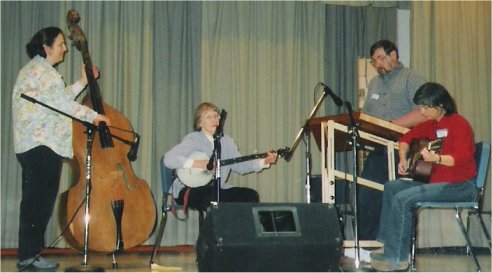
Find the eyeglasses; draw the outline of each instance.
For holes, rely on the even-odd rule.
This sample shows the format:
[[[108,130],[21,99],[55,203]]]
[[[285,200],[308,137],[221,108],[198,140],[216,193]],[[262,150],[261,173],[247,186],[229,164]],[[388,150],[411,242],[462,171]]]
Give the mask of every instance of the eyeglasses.
[[[380,55],[374,58],[371,58],[370,64],[371,63],[374,67],[378,62],[382,62],[387,55],[383,53],[383,54]]]
[[[418,107],[422,110],[437,109],[442,108],[442,106],[436,106],[422,105],[418,105]]]

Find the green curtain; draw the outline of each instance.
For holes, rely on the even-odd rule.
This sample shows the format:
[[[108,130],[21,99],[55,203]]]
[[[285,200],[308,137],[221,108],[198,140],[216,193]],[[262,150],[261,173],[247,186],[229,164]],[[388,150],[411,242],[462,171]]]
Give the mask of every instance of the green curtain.
[[[153,119],[152,127],[147,134],[152,134],[152,141],[151,150],[147,152],[152,155],[152,162],[149,166],[152,171],[152,188],[157,206],[160,212],[162,193],[159,165],[162,157],[168,150],[181,141],[182,137],[192,130],[192,124],[195,106],[200,103],[201,94],[200,90],[201,74],[200,70],[201,54],[202,3],[197,1],[179,1],[177,2],[165,2],[155,3],[153,7],[154,11],[153,19],[154,23],[153,32],[154,51],[153,74],[153,111],[148,113]],[[175,245],[194,244],[197,237],[198,217],[194,211],[190,211],[190,215],[187,222],[179,221],[173,216],[169,217],[165,234],[162,240],[162,245]],[[151,243],[156,239],[154,234]]]
[[[212,101],[229,112],[224,131],[233,137],[244,155],[278,149],[291,145],[299,128],[310,109],[313,98],[310,90],[322,79],[323,63],[323,5],[319,3],[285,2],[231,2],[226,5],[219,2],[205,2],[203,7],[202,76],[202,99]],[[243,176],[233,175],[230,182],[238,185],[251,187],[259,191],[261,202],[302,202],[304,196],[302,150],[298,149],[289,162],[279,159],[276,165],[260,173]]]
[[[65,17],[69,9],[75,8],[83,18],[79,23],[86,35],[93,62],[102,72],[98,82],[105,102],[122,112],[129,120],[141,138],[137,161],[131,163],[136,175],[149,183],[159,212],[162,196],[160,184],[159,161],[162,155],[190,131],[194,108],[203,100],[209,100],[230,112],[225,131],[235,138],[243,155],[289,146],[313,101],[310,90],[322,78],[323,56],[323,5],[319,3],[285,2],[125,2],[2,2],[2,132],[2,219],[11,219],[2,223],[2,248],[17,248],[18,206],[20,198],[20,167],[15,158],[12,147],[10,95],[17,73],[28,60],[23,47],[36,31],[52,24],[66,30]],[[264,202],[304,202],[302,152],[300,148],[289,163],[280,158],[278,165],[259,174],[232,178],[233,183],[257,188]],[[171,217],[162,245],[194,244],[198,233],[196,218],[192,213],[187,223],[179,222]],[[79,77],[82,63],[80,53],[71,46],[64,62],[58,67],[68,84]],[[46,243],[52,242],[60,232],[55,212],[47,230]],[[72,183],[72,172],[69,164],[65,163],[60,192],[68,190]],[[231,36],[217,36],[212,33],[234,26]],[[66,247],[63,241],[56,246]],[[209,46],[215,42],[219,47]],[[228,80],[238,81],[233,85]],[[228,19],[218,22],[214,19]],[[237,18],[230,16],[231,11]]]
[[[328,4],[325,9],[326,14],[325,19],[326,30],[325,35],[325,60],[324,73],[325,83],[332,88],[333,92],[339,95],[342,100],[350,102],[354,111],[358,111],[358,78],[359,74],[357,62],[357,58],[370,58],[370,46],[375,42],[382,39],[388,39],[396,42],[396,29],[397,11],[395,7],[387,8],[377,8],[365,5],[357,6],[351,6]],[[336,169],[353,175],[353,155],[351,151],[346,152],[336,152],[335,157],[335,163]],[[348,109],[344,106],[336,107],[329,97],[324,105],[327,115],[346,114]],[[321,166],[320,161],[321,154],[317,146],[313,146],[313,173],[320,173]],[[352,224],[346,214],[342,219],[345,226],[345,238],[351,241],[354,237]],[[359,152],[359,169],[362,165],[362,154]],[[347,182],[337,180],[338,185]]]
[[[38,1],[34,2],[2,2],[2,75],[2,160],[1,184],[2,192],[2,219],[10,219],[2,222],[2,248],[17,248],[17,238],[21,178],[20,167],[15,158],[13,148],[10,99],[12,90],[18,71],[28,61],[25,46],[34,33],[40,29],[51,25],[58,26],[67,32],[66,13],[73,8],[79,12],[81,19],[79,26],[84,30],[93,62],[101,71],[101,76],[98,82],[105,103],[120,111],[132,124],[136,132],[142,136],[138,160],[132,164],[134,172],[138,177],[146,180],[152,187],[155,183],[152,177],[155,173],[153,157],[154,153],[152,124],[153,120],[153,72],[154,50],[152,32],[154,23],[153,2],[45,2]],[[69,49],[64,62],[58,68],[68,85],[79,78],[82,65],[81,54],[71,44],[66,36]],[[62,175],[60,193],[69,189],[73,185],[72,172],[73,161],[66,161]],[[56,210],[48,227],[45,244],[50,244],[61,233],[58,227]],[[63,241],[56,246],[65,247]],[[83,167],[85,163],[79,162]]]
[[[412,67],[432,81],[438,82],[444,85],[456,101],[458,112],[468,120],[474,130],[476,142],[481,141],[491,142],[491,30],[491,4],[487,1],[459,1],[455,2],[443,1],[417,1],[412,3]],[[451,211],[424,211],[420,216],[420,228],[427,232],[419,232],[419,246],[424,247],[465,245]],[[471,221],[471,236],[476,246],[487,246],[485,237],[481,233],[476,222]],[[490,170],[489,171],[484,198],[484,210],[490,212],[491,197]],[[490,218],[484,215],[484,219],[490,230]]]
[[[225,126],[226,133],[234,137],[243,155],[290,146],[320,94],[320,90],[313,90],[317,82],[324,81],[344,100],[356,105],[357,87],[356,58],[367,55],[370,44],[380,38],[394,39],[394,8],[379,10],[374,7],[334,7],[321,2],[213,2],[123,1],[9,2],[1,1],[1,35],[2,39],[1,98],[1,218],[1,230],[1,248],[17,248],[18,208],[20,197],[20,167],[15,158],[12,145],[11,92],[18,71],[28,60],[24,47],[33,34],[42,27],[56,25],[66,30],[65,16],[69,9],[77,8],[83,20],[78,24],[85,30],[94,64],[101,70],[100,86],[105,102],[122,112],[141,136],[138,158],[132,165],[136,175],[149,182],[159,213],[161,202],[159,163],[161,156],[191,130],[194,107],[203,101],[212,101],[229,113]],[[279,158],[277,165],[258,174],[231,177],[231,183],[251,187],[259,191],[262,202],[305,202],[305,146],[301,143],[289,162]],[[481,54],[471,59],[477,62],[490,60],[490,24],[480,24],[470,18],[490,17],[490,3],[489,8],[463,9],[459,17],[473,30],[463,31],[468,43],[462,48]],[[480,139],[490,139],[490,124],[478,118],[490,117],[490,77],[484,76],[476,86],[458,86],[463,92],[473,90],[473,100],[480,112],[472,123]],[[186,224],[170,217],[162,245],[194,245],[198,232],[197,217],[193,213]],[[58,67],[68,84],[79,77],[82,63],[80,53],[71,46],[66,61]],[[413,56],[421,54],[417,47],[435,32],[424,24],[416,27],[414,18]],[[56,211],[48,228],[46,243],[53,241],[59,232]],[[60,192],[70,188],[72,171],[65,163]],[[346,112],[327,101],[317,116]],[[467,99],[463,94],[459,102],[459,109],[470,118],[474,109],[461,102]],[[413,17],[418,18],[433,13],[414,6]],[[412,64],[424,75],[430,76],[424,62],[416,63],[414,59]],[[460,65],[448,65],[446,73],[466,73]],[[474,72],[490,76],[490,63],[486,63]],[[320,160],[316,145],[312,143],[313,161]],[[474,82],[475,77],[469,76],[462,81]],[[441,4],[438,10],[448,10],[448,6]],[[62,241],[57,247],[66,247]],[[153,243],[153,237],[146,244]]]
[[[397,21],[397,8],[391,8],[357,7],[332,5],[326,5],[326,12],[325,53],[325,77],[327,84],[332,86],[333,90],[337,93],[343,94],[343,99],[349,101],[357,110],[358,90],[358,83],[357,58],[361,57],[370,58],[370,46],[377,41],[383,39],[387,39],[396,42],[397,38],[396,19]],[[339,114],[347,112],[345,108],[337,109],[332,104],[328,104],[327,108],[328,114]]]

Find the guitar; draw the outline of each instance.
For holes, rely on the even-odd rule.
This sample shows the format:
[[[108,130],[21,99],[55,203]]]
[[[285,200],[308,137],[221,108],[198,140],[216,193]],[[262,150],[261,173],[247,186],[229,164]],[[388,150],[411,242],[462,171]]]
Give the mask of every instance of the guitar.
[[[424,182],[428,182],[431,174],[433,162],[425,162],[420,152],[425,148],[436,153],[440,153],[442,145],[444,138],[439,138],[433,141],[426,138],[420,139],[414,139],[412,140],[407,158],[407,175],[402,177]]]
[[[212,179],[215,173],[216,172],[205,169],[198,168],[194,168],[188,169],[182,168],[175,171],[182,183],[191,188],[203,186],[209,183]],[[230,165],[259,158],[263,158],[267,156],[267,153],[261,153],[229,159],[221,160],[220,162],[221,166]],[[193,152],[189,157],[195,160],[209,160],[209,157],[205,153],[201,152]],[[282,157],[291,150],[287,146],[286,148],[280,149],[276,151],[271,151],[276,153],[278,157]]]

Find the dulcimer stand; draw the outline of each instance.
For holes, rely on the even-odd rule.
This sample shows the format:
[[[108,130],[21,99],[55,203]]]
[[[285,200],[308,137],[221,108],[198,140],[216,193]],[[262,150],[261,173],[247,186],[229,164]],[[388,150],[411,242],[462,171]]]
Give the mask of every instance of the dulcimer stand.
[[[70,267],[66,268],[65,272],[104,272],[104,269],[100,267],[90,267],[88,264],[88,240],[89,236],[90,202],[91,180],[91,160],[92,146],[96,127],[92,124],[81,120],[62,111],[44,103],[32,97],[28,96],[24,94],[21,94],[21,97],[33,103],[38,104],[53,111],[63,115],[75,121],[82,123],[87,129],[86,133],[87,135],[87,140],[86,167],[86,180],[85,201],[84,224],[84,235],[83,256],[83,260],[80,267]]]

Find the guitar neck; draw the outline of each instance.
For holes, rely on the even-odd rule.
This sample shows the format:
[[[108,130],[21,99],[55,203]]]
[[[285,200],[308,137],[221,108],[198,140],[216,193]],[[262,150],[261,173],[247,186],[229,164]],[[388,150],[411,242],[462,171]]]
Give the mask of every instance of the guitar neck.
[[[256,154],[245,156],[230,159],[222,160],[221,161],[221,166],[224,166],[233,164],[245,161],[261,158],[263,158],[267,156],[267,153],[258,153],[260,154]]]

